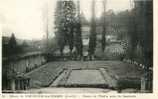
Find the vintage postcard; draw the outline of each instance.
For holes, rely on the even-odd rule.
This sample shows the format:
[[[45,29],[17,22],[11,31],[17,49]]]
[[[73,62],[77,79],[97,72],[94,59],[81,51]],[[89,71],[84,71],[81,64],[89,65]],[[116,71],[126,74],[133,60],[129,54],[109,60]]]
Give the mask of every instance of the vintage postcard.
[[[89,94],[89,96],[80,96],[80,98],[137,98],[137,95],[150,95],[145,98],[148,98],[156,95],[156,91],[157,89],[155,72],[157,72],[156,67],[157,50],[156,43],[156,32],[154,29],[155,25],[153,20],[157,20],[154,17],[156,8],[155,5],[156,0],[0,0],[0,19],[2,52],[1,55],[1,97],[4,98],[8,95],[13,98],[20,98],[17,96],[24,95],[26,99],[34,96],[34,95],[46,98],[64,98],[63,94],[71,94],[70,96],[65,98],[77,98],[71,95],[78,94]],[[61,94],[58,96],[53,96],[53,94]],[[127,97],[124,93],[128,94]]]

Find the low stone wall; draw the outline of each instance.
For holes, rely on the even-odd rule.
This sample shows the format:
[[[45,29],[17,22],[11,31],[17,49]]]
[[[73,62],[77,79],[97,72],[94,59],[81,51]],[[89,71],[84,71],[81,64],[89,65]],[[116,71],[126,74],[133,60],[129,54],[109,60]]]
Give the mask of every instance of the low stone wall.
[[[129,59],[123,59],[123,63],[124,62],[138,66],[143,69],[145,69],[145,65],[141,63],[138,63],[137,61]],[[152,71],[152,67],[150,67],[149,70]]]
[[[140,87],[142,91],[147,90],[149,90],[151,92],[152,91],[153,81],[153,68],[149,66],[148,70],[146,70],[146,66],[142,64],[137,62],[138,61],[127,59],[123,59],[124,62],[138,66],[140,66],[138,67],[145,71],[145,73],[141,75],[143,76],[139,79],[135,81],[135,85],[140,86]],[[124,84],[122,84],[122,86],[127,86]],[[130,82],[128,81],[126,80],[126,82]],[[130,85],[129,83],[128,85]]]

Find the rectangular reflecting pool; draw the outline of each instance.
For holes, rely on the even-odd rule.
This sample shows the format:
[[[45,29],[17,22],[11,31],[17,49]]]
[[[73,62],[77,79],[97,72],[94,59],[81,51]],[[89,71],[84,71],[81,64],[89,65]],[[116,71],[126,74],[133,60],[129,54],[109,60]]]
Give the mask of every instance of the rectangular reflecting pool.
[[[83,85],[101,85],[106,83],[104,79],[99,70],[72,70],[67,80],[66,84],[69,85],[76,85],[74,84],[80,85],[78,84]]]

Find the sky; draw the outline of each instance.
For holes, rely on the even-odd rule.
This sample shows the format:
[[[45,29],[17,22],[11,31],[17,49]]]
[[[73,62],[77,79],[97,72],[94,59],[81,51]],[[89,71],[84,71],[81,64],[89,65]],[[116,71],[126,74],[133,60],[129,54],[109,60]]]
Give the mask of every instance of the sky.
[[[56,6],[56,1],[58,0],[0,0],[0,31],[2,31],[2,35],[5,36],[10,36],[12,32],[13,33],[14,33],[17,38],[24,39],[34,40],[35,39],[40,39],[45,38],[46,32],[46,19],[47,15],[48,15],[49,31],[49,36],[54,36],[53,32],[54,30],[54,13]],[[119,12],[124,10],[131,9],[130,0],[107,0],[107,10],[112,9],[116,12]],[[85,17],[89,20],[91,17],[91,1],[93,0],[80,0],[81,7],[81,11],[84,13]],[[96,0],[96,17],[99,17],[101,14],[103,10],[102,9],[102,0]],[[48,14],[44,12],[47,8],[47,4],[48,6]],[[48,4],[46,3],[49,2]]]

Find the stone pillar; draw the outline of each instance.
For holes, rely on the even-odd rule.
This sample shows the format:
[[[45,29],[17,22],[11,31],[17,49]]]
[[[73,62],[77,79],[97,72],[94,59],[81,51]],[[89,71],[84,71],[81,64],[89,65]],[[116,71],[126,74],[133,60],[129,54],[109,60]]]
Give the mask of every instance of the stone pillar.
[[[22,90],[26,89],[23,87],[25,87],[24,83],[24,79],[22,79],[21,82]]]
[[[22,90],[22,83],[21,79],[19,80],[20,84],[20,90]]]
[[[147,79],[144,75],[141,79],[141,91],[145,91],[147,88]]]
[[[40,64],[39,65],[43,64],[42,63],[42,59],[40,54],[39,56]]]
[[[24,79],[22,80],[23,86],[23,90],[26,90],[26,79]]]
[[[11,90],[14,91],[15,91],[15,79],[11,79]]]
[[[44,58],[41,54],[42,65],[44,62]]]
[[[18,78],[17,81],[17,90],[20,90],[20,82]]]
[[[28,69],[29,65],[29,59],[26,59],[26,66]]]
[[[28,88],[30,88],[30,78],[28,78]]]

